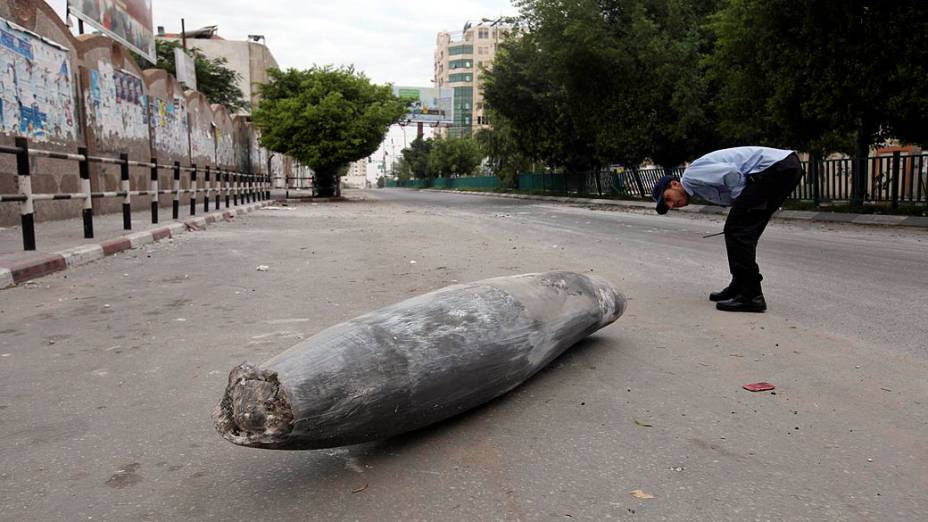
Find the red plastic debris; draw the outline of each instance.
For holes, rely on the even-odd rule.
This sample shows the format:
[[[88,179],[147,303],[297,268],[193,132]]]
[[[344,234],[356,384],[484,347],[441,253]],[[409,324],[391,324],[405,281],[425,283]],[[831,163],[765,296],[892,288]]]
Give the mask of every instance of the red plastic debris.
[[[743,388],[748,391],[755,392],[768,391],[776,389],[774,385],[766,382],[760,382],[756,383],[743,385]]]

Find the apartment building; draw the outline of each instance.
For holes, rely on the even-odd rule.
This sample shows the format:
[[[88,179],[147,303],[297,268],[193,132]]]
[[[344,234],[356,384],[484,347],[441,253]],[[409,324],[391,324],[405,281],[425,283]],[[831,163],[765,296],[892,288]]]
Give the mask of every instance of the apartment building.
[[[485,19],[476,24],[468,22],[460,32],[441,32],[437,35],[434,59],[434,82],[436,87],[453,88],[453,123],[450,128],[442,131],[454,135],[466,135],[474,130],[488,125],[484,110],[484,104],[481,86],[481,71],[491,68],[499,43],[514,32],[512,25]]]
[[[349,164],[348,170],[344,176],[342,176],[341,181],[343,187],[361,189],[369,187],[369,182],[367,178],[367,159],[362,159]]]

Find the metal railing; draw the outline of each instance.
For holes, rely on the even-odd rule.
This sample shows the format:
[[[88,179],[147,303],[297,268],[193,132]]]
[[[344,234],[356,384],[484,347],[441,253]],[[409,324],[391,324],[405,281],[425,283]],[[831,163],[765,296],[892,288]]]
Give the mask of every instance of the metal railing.
[[[808,201],[816,204],[841,202],[883,204],[896,208],[899,204],[918,205],[928,204],[928,154],[905,154],[896,151],[890,155],[870,156],[858,170],[854,168],[855,158],[825,160],[814,157],[809,161],[803,162],[803,178],[789,199],[796,201]],[[681,177],[685,168],[666,168],[655,167],[642,169],[626,169],[622,171],[603,170],[579,176],[560,174],[524,174],[519,176],[517,188],[521,190],[649,199],[655,183],[666,173]],[[863,176],[855,180],[855,172],[861,172]]]
[[[88,155],[86,147],[79,147],[76,154],[30,148],[26,138],[16,137],[14,146],[0,145],[0,154],[15,154],[19,189],[17,194],[0,194],[0,203],[15,202],[20,204],[23,245],[25,251],[36,250],[35,219],[35,201],[84,200],[82,213],[84,238],[94,238],[92,200],[102,198],[122,198],[123,229],[132,230],[131,209],[131,197],[136,196],[150,196],[151,222],[156,225],[159,221],[159,195],[173,194],[172,219],[179,219],[181,194],[190,194],[190,216],[197,215],[198,195],[203,194],[202,204],[204,212],[209,212],[211,197],[215,196],[215,209],[219,210],[223,197],[227,207],[270,199],[270,181],[267,175],[239,172],[216,166],[191,164],[185,167],[176,161],[172,164],[160,164],[154,156],[149,162],[130,160],[127,153],[122,153],[118,158]],[[81,192],[71,193],[33,193],[31,178],[31,157],[39,157],[78,162]],[[90,177],[90,163],[120,165],[120,185],[118,191],[92,191]],[[147,190],[132,190],[130,183],[130,170],[132,166],[150,168],[150,179]],[[159,174],[161,170],[173,171],[173,188],[161,189],[159,185]],[[190,189],[181,189],[181,172],[189,173]],[[203,187],[196,186],[199,172],[203,173]]]
[[[855,169],[856,158],[822,160],[813,156],[809,161],[803,162],[803,178],[789,199],[811,202],[815,204],[848,202],[856,204],[887,204],[896,209],[900,204],[913,205],[928,205],[928,154],[906,154],[895,152],[888,155],[870,156]],[[607,169],[577,174],[551,173],[525,173],[518,176],[514,187],[502,187],[496,177],[468,177],[409,180],[387,180],[386,187],[429,188],[472,188],[493,189],[504,188],[543,193],[606,197],[651,199],[651,192],[656,182],[665,174],[681,177],[685,169],[653,167],[640,169],[635,168],[619,170]]]

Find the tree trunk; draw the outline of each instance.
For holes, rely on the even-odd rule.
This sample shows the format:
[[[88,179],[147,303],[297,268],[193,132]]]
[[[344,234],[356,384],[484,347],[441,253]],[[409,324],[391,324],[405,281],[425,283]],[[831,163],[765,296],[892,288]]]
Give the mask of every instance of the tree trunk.
[[[339,182],[336,168],[330,169],[320,169],[315,171],[314,180],[314,197],[335,197],[339,194],[338,186]]]

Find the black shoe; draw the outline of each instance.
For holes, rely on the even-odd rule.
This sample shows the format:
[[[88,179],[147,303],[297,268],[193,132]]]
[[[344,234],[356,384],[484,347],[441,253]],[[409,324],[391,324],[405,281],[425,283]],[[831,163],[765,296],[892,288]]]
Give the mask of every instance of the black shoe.
[[[718,310],[736,312],[753,312],[757,313],[764,312],[767,308],[763,295],[758,295],[750,298],[743,295],[738,295],[733,298],[715,303]]]
[[[712,292],[709,296],[709,300],[713,302],[725,301],[733,298],[737,296],[738,292],[734,287],[730,285],[723,290],[716,292]]]

